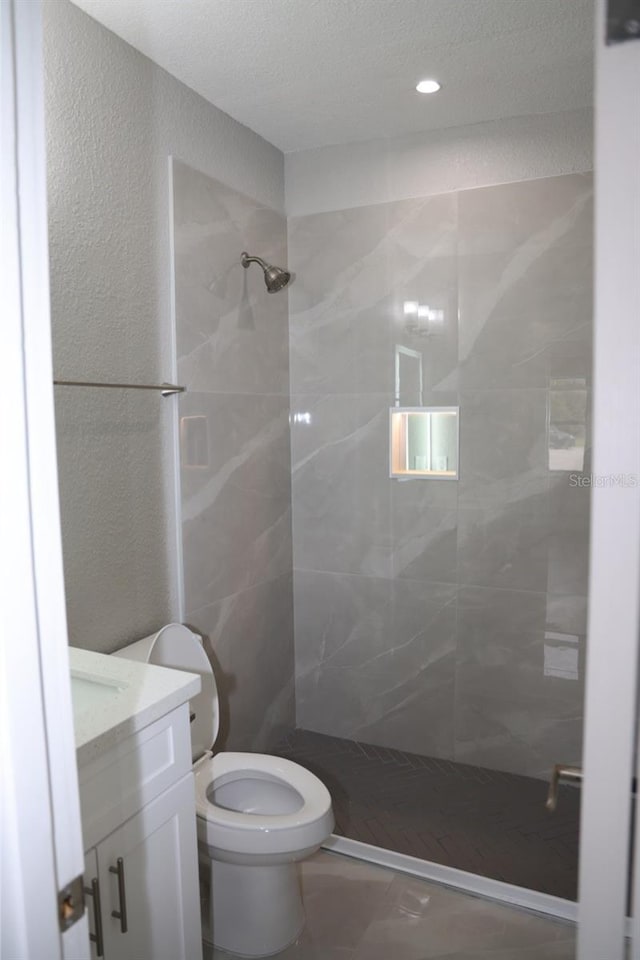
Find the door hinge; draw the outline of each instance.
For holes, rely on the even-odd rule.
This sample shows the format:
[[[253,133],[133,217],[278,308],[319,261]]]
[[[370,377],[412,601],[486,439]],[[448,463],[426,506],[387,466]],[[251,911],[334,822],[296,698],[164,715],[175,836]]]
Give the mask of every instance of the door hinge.
[[[640,0],[607,0],[606,44],[611,45],[630,40],[640,40]]]
[[[63,932],[72,926],[84,915],[85,907],[85,899],[83,875],[79,875],[73,881],[58,892],[58,905],[60,930]]]

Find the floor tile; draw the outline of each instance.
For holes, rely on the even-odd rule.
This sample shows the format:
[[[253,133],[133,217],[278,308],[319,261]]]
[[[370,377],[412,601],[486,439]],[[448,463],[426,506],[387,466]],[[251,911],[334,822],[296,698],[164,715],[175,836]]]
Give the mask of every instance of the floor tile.
[[[305,945],[311,945],[323,951],[336,950],[353,950],[358,946],[367,929],[378,913],[386,907],[388,891],[393,881],[393,873],[349,858],[324,853],[320,853],[302,865],[302,886],[307,922],[302,940]]]
[[[387,910],[371,923],[356,952],[354,960],[435,960],[469,957],[522,960],[535,957],[540,959],[572,956],[574,928],[570,925],[444,888],[435,884],[397,875],[388,891]]]
[[[301,877],[307,924],[298,941],[276,956],[275,960],[574,960],[574,925],[466,894],[335,853],[320,852],[301,865]],[[204,960],[238,960],[233,955],[215,950],[205,943]]]

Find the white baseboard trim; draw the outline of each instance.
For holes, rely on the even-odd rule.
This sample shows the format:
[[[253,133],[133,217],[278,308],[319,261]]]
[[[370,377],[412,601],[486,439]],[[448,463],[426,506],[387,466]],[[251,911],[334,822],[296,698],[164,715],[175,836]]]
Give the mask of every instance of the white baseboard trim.
[[[426,880],[433,881],[478,896],[498,901],[549,916],[575,923],[577,919],[577,906],[575,902],[477,875],[462,870],[413,857],[340,836],[331,835],[323,849],[366,861]]]

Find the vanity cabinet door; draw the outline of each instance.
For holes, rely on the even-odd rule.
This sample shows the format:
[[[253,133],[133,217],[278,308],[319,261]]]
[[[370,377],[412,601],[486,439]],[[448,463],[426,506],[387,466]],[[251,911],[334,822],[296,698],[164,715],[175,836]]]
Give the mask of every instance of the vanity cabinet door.
[[[97,849],[102,906],[105,960],[201,960],[202,955],[193,774],[189,773],[100,843]]]
[[[101,903],[98,870],[97,850],[93,848],[85,853],[84,874],[85,900],[88,917],[90,940],[90,954],[91,960],[101,960],[104,956],[102,937],[102,922]]]

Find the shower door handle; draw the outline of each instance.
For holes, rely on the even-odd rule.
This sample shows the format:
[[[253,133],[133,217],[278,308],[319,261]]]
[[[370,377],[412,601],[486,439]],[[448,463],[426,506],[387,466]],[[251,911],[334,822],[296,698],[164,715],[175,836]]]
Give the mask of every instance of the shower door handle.
[[[547,811],[553,812],[556,808],[557,804],[559,784],[561,780],[581,783],[583,778],[582,766],[574,766],[562,764],[556,764],[553,768],[551,776],[546,804]]]

